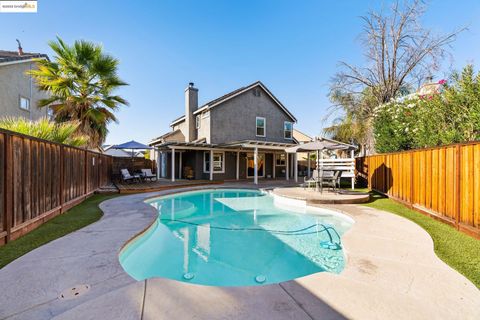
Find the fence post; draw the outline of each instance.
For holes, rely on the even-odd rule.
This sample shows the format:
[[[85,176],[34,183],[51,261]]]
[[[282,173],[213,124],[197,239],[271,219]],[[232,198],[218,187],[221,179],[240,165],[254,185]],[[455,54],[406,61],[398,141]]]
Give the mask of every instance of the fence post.
[[[409,201],[412,206],[413,206],[414,202],[414,185],[415,187],[414,178],[414,151],[410,152],[410,201]]]
[[[14,185],[13,180],[13,150],[12,143],[13,145],[12,136],[6,132],[5,137],[5,212],[5,223],[7,235],[5,243],[8,243],[11,239],[11,233],[13,214],[13,206],[14,208],[13,199],[14,199],[13,194]]]
[[[87,151],[85,148],[84,153],[84,195],[86,195],[88,190],[87,183],[88,169],[88,163],[87,165],[88,157]]]
[[[456,171],[455,192],[455,224],[457,229],[460,229],[459,228],[461,209],[460,201],[461,197],[461,150],[460,145],[457,145],[455,149],[456,153]]]
[[[370,168],[372,164],[371,165],[372,160],[371,156],[367,156],[367,177],[368,189],[371,190],[372,190],[372,177],[370,175]]]
[[[60,199],[59,199],[61,210],[62,211],[63,211],[64,197],[63,198],[64,182],[64,148],[62,144],[60,147],[60,166],[59,170],[60,174],[60,184],[59,193]]]

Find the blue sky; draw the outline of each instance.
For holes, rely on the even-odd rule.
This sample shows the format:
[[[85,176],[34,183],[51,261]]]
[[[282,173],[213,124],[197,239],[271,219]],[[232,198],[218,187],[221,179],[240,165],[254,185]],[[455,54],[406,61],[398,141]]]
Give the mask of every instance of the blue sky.
[[[119,143],[132,139],[145,142],[168,131],[170,121],[183,114],[184,89],[191,80],[199,89],[200,104],[260,79],[298,118],[297,128],[311,135],[319,135],[324,124],[323,119],[330,105],[327,97],[329,81],[336,71],[339,60],[360,64],[363,60],[358,39],[362,27],[360,17],[370,8],[378,8],[382,3],[378,1],[287,1],[283,0],[235,1],[100,1],[88,0],[76,1],[38,0],[38,14],[0,14],[0,30],[8,32],[0,32],[0,49],[16,50],[15,38],[20,38],[25,51],[51,54],[46,42],[58,35],[68,42],[84,39],[102,43],[106,51],[120,59],[120,76],[131,85],[118,91],[132,104],[118,113],[119,123],[111,125],[107,143]],[[467,63],[480,64],[480,0],[454,1],[431,0],[423,24],[437,32],[447,32],[462,26],[468,26],[469,30],[461,34],[451,49],[454,58],[453,67],[460,68]],[[451,63],[447,61],[442,69],[447,72]],[[445,76],[441,72],[437,78]]]

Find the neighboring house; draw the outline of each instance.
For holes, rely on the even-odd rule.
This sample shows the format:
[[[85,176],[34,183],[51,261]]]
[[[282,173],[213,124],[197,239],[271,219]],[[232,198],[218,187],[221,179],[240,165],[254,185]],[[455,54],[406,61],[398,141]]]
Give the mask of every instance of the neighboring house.
[[[198,107],[198,90],[191,82],[185,91],[185,114],[170,123],[172,131],[150,141],[150,145],[156,148],[159,176],[165,178],[188,178],[218,180],[241,179],[252,179],[256,182],[259,178],[294,177],[295,156],[285,154],[285,148],[296,144],[293,134],[293,126],[296,120],[292,113],[259,81],[245,87],[240,88]]]
[[[104,151],[103,153],[114,157],[130,158],[132,157],[132,153],[121,149],[115,149],[111,148],[109,149]],[[134,154],[133,156],[135,156]]]
[[[145,158],[144,154],[142,152],[138,151],[133,151],[133,155],[131,150],[117,149],[111,147],[113,146],[106,146],[103,150],[103,154],[109,155],[114,157],[127,158],[133,158],[131,157],[138,158]]]
[[[0,118],[7,116],[18,117],[22,117],[32,120],[36,120],[42,117],[49,116],[48,112],[48,108],[38,108],[37,105],[38,100],[48,97],[46,93],[38,90],[32,77],[25,74],[25,72],[36,67],[35,58],[48,59],[47,54],[31,53],[24,53],[20,47],[18,52],[6,51],[0,50]]]

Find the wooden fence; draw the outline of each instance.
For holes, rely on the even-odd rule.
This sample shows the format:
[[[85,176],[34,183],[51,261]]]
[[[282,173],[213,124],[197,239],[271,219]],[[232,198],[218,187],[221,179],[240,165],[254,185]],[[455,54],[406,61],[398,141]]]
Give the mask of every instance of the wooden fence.
[[[369,156],[356,159],[356,169],[358,175],[367,179],[369,188],[385,194],[394,199],[404,203],[422,213],[426,214],[450,224],[462,231],[476,237],[480,238],[480,141],[475,143],[459,144],[433,148]]]
[[[110,180],[112,158],[108,156],[86,150],[31,137],[0,129],[0,246],[32,230],[53,217],[67,210],[87,197]]]

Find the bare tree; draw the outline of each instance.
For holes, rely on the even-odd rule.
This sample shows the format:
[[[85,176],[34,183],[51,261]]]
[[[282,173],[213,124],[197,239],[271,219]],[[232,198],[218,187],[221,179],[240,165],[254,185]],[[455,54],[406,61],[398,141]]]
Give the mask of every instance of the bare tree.
[[[361,36],[366,62],[364,67],[355,66],[346,62],[340,62],[341,70],[333,77],[331,85],[331,97],[338,97],[338,95],[350,95],[359,96],[356,101],[365,101],[361,97],[367,92],[369,96],[373,96],[373,104],[359,103],[352,111],[352,105],[348,106],[350,112],[360,113],[362,119],[368,123],[376,106],[385,103],[398,96],[404,89],[417,87],[419,82],[423,80],[437,70],[448,54],[446,49],[462,29],[443,35],[436,35],[420,25],[419,21],[426,8],[423,1],[417,0],[397,1],[391,7],[389,13],[371,11],[365,16],[361,17],[364,23],[364,29]],[[373,133],[371,129],[367,131],[369,144],[373,144]],[[345,107],[335,99],[331,99],[336,109]]]

